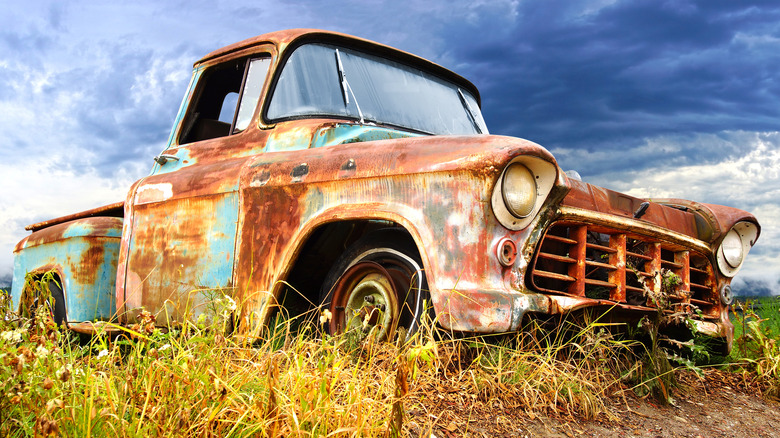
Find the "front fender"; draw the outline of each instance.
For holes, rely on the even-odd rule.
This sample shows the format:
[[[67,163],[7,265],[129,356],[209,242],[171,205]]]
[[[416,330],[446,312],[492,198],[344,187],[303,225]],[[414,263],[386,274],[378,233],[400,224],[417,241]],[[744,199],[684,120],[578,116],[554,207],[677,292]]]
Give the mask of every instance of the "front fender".
[[[694,201],[679,199],[664,199],[655,201],[659,203],[693,212],[696,217],[696,225],[699,236],[698,238],[712,245],[720,240],[733,226],[739,222],[749,222],[755,224],[757,229],[756,240],[760,234],[760,225],[755,216],[748,212],[731,207],[711,204],[698,203]]]

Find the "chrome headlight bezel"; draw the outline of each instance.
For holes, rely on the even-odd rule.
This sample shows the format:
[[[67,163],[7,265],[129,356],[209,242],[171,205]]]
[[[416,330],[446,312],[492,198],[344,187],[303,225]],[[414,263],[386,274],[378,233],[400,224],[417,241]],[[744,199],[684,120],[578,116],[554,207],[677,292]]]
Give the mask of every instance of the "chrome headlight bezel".
[[[734,225],[724,236],[716,250],[716,256],[718,267],[721,273],[727,277],[731,277],[735,276],[743,264],[750,249],[756,241],[758,233],[758,228],[754,223],[743,221]]]
[[[494,215],[501,225],[510,230],[520,230],[528,226],[537,215],[555,183],[558,174],[556,165],[538,157],[528,156],[521,156],[515,158],[507,164],[497,179],[492,193],[491,204]],[[526,193],[528,204],[525,209],[520,211],[516,208],[510,207],[507,199],[512,197],[512,193],[508,195],[504,191],[523,186],[526,186],[528,190],[533,190],[533,193]],[[530,175],[533,185],[529,182],[518,184],[513,184],[512,179],[526,172]],[[514,177],[506,175],[517,172]]]

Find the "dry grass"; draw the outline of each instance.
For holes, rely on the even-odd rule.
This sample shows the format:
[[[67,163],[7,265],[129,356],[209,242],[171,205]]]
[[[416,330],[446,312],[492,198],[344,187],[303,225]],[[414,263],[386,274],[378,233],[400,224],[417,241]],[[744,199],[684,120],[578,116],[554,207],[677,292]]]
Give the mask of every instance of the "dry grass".
[[[462,405],[456,411],[478,412],[497,407],[504,411],[543,412],[589,418],[608,412],[603,404],[604,391],[616,386],[608,367],[586,357],[576,361],[558,358],[560,350],[526,351],[476,340],[428,341],[404,348],[389,343],[354,346],[344,337],[293,336],[287,332],[253,345],[241,345],[237,339],[195,327],[165,334],[156,330],[135,332],[132,339],[111,340],[99,336],[83,347],[60,333],[41,310],[36,320],[22,322],[14,331],[4,327],[0,348],[2,364],[0,406],[0,435],[9,436],[60,434],[68,436],[106,435],[125,436],[390,436],[427,434],[442,425],[434,409],[442,400],[453,401],[452,393]]]
[[[636,386],[623,376],[637,375],[636,342],[616,340],[604,324],[594,321],[579,325],[566,322],[565,330],[548,331],[531,326],[523,334],[495,338],[452,338],[427,327],[416,334],[413,342],[404,344],[382,343],[357,344],[347,336],[333,337],[317,333],[317,324],[304,325],[295,333],[287,319],[253,344],[237,337],[223,337],[224,319],[200,320],[166,334],[155,328],[151,315],[122,337],[95,336],[87,343],[57,329],[46,306],[40,306],[30,319],[11,314],[5,302],[0,327],[0,436],[92,436],[429,436],[441,428],[463,434],[474,420],[506,431],[513,419],[542,415],[586,419],[612,417],[605,403],[610,396]]]

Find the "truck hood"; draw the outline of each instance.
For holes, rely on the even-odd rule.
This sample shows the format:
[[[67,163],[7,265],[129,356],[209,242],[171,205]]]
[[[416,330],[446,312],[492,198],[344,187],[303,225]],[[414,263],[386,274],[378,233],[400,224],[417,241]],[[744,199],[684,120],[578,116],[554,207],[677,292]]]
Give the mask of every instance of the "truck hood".
[[[711,245],[715,243],[737,223],[743,221],[754,223],[760,231],[757,219],[751,214],[742,210],[723,206],[699,203],[680,199],[646,199],[638,198],[569,178],[570,191],[562,201],[562,205],[638,220],[656,225],[700,240]]]

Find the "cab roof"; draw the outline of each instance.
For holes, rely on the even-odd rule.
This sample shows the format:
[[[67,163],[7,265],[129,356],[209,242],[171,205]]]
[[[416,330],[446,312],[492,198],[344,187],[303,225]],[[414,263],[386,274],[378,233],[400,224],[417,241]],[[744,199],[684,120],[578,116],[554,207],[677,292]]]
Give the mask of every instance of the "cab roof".
[[[196,67],[203,63],[255,46],[270,44],[276,46],[282,58],[286,57],[287,48],[294,48],[306,42],[320,42],[337,44],[355,48],[373,54],[395,60],[421,69],[458,84],[469,90],[481,107],[481,99],[478,89],[470,81],[446,68],[423,58],[401,50],[365,39],[337,32],[315,29],[291,29],[267,33],[232,44],[211,52],[195,63]]]

